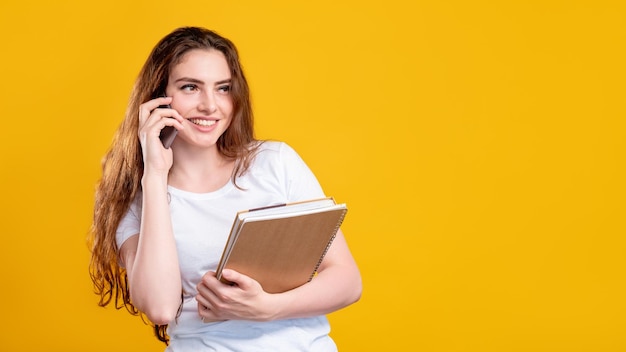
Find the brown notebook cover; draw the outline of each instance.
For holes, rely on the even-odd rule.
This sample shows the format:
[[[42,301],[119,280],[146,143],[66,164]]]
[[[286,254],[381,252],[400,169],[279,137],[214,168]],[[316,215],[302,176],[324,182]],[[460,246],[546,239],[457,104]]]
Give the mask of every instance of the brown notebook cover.
[[[311,280],[333,240],[345,216],[347,209],[345,204],[336,204],[332,198],[325,198],[308,201],[239,212],[236,217],[226,246],[217,269],[217,278],[227,283],[220,274],[223,268],[233,269],[257,280],[267,293],[279,293],[295,288]]]

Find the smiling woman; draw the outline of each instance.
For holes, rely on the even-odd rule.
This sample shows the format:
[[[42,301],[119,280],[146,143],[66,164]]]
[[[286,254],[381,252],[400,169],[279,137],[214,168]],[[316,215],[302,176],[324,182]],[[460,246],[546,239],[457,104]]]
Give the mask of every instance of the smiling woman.
[[[277,351],[336,351],[335,344],[328,334],[331,329],[325,315],[358,301],[361,293],[360,273],[340,230],[323,260],[314,279],[300,287],[281,293],[269,294],[252,278],[231,270],[222,271],[222,276],[235,285],[226,285],[215,278],[215,271],[235,214],[241,210],[326,197],[315,176],[295,151],[285,143],[255,140],[248,87],[235,47],[229,40],[203,28],[187,27],[175,30],[156,45],[140,73],[132,94],[126,116],[105,159],[102,179],[97,189],[92,234],[93,241],[91,275],[102,306],[120,299],[132,314],[143,314],[153,323],[158,338],[169,344],[168,351],[197,351],[207,347],[225,351],[248,351],[251,347]],[[165,127],[177,128],[178,134],[169,149],[158,138]]]
[[[230,71],[224,54],[217,50],[194,49],[187,53],[180,62],[172,67],[165,92],[167,96],[172,97],[170,105],[184,117],[183,128],[174,144],[180,146],[173,149],[175,153],[183,150],[183,145],[202,147],[203,145],[215,147],[217,140],[230,125],[233,105],[230,93],[231,77]],[[215,148],[214,158],[218,158],[219,154]]]

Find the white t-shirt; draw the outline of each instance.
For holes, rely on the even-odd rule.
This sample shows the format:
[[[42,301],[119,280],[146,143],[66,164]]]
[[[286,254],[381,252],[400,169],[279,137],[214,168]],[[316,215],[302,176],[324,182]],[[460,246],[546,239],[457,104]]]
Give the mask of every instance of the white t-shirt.
[[[207,271],[216,269],[237,211],[271,205],[324,197],[324,193],[312,172],[295,151],[285,143],[268,141],[263,144],[246,174],[236,179],[239,189],[230,182],[220,189],[209,193],[192,193],[169,187],[170,211],[178,253],[184,294],[182,311],[177,320],[170,323],[168,329],[170,344],[167,351],[331,351],[336,351],[336,346],[328,335],[330,328],[325,316],[264,322],[235,320],[213,323],[203,323],[197,311],[196,286]],[[139,195],[121,221],[116,236],[118,247],[131,236],[139,233],[141,214],[141,195]]]

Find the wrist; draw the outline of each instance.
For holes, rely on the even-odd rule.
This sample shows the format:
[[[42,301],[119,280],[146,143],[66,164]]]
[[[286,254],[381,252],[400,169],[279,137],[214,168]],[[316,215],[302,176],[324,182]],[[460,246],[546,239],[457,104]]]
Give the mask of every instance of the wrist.
[[[263,306],[265,309],[263,316],[262,321],[271,321],[283,319],[287,318],[289,314],[285,314],[285,309],[283,308],[289,305],[285,303],[290,300],[290,295],[286,293],[279,293],[277,294],[267,294],[267,300]]]
[[[141,180],[142,188],[144,189],[154,187],[162,187],[167,188],[168,178],[168,172],[156,171],[151,171],[145,170]]]

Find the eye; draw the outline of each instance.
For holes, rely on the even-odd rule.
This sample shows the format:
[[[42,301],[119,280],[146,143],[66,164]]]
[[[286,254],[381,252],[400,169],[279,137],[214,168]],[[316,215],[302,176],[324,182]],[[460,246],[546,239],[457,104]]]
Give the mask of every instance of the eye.
[[[189,92],[194,91],[198,89],[198,86],[195,84],[184,84],[180,89],[184,91],[188,91]]]
[[[224,84],[226,85],[222,85],[217,88],[219,92],[226,93],[230,92],[231,88],[230,84]]]

